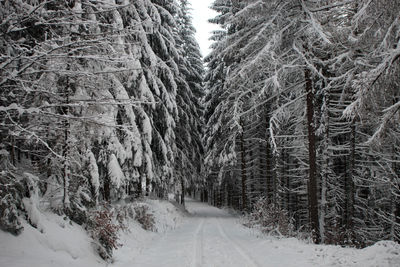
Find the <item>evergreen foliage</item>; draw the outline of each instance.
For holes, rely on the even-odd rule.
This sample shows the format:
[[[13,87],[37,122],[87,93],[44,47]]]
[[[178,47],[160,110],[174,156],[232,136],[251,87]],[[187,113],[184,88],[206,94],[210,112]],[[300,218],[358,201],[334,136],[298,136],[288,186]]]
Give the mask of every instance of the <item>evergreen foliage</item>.
[[[215,205],[227,205],[246,211],[258,207],[257,200],[261,195],[268,206],[287,211],[287,223],[292,222],[296,231],[311,231],[315,242],[364,246],[383,239],[399,240],[400,218],[398,156],[398,93],[395,88],[398,83],[399,35],[398,5],[384,1],[310,1],[306,0],[274,1],[226,1],[216,0],[212,6],[219,14],[212,22],[221,25],[222,30],[213,34],[214,48],[207,60],[206,86],[208,93],[205,101],[207,126],[205,135],[207,176],[210,197]]]
[[[166,198],[168,192],[201,185],[201,178],[203,151],[201,140],[202,110],[200,103],[203,93],[202,82],[204,70],[198,45],[194,39],[194,33],[187,1],[127,0],[88,1],[84,0],[62,1],[1,1],[0,6],[1,31],[0,46],[0,114],[1,164],[8,167],[1,170],[0,181],[1,228],[17,234],[22,230],[20,221],[26,211],[25,202],[34,207],[40,204],[26,201],[27,191],[23,182],[24,172],[33,174],[37,179],[34,184],[38,198],[49,204],[39,208],[49,208],[81,224],[89,222],[91,212],[104,202],[112,203],[116,201],[151,195]],[[99,212],[94,219],[97,238],[105,250],[101,254],[108,259],[116,247],[116,230],[106,212]]]

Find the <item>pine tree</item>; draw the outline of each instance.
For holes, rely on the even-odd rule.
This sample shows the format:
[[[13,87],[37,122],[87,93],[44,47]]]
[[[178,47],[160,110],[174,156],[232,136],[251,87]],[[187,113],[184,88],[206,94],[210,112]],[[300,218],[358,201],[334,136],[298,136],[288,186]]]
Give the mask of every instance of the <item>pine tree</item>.
[[[181,201],[184,205],[184,195],[187,187],[194,192],[203,187],[203,182],[201,178],[203,155],[203,148],[201,138],[202,124],[201,117],[203,111],[200,102],[204,94],[203,92],[202,83],[204,73],[204,69],[199,47],[195,39],[195,30],[191,22],[189,2],[180,0],[180,11],[178,15],[180,44],[181,58],[179,63],[180,77],[178,84],[177,102],[179,115],[177,123],[176,132],[179,137],[176,141],[177,145],[176,174],[179,177],[181,185]]]

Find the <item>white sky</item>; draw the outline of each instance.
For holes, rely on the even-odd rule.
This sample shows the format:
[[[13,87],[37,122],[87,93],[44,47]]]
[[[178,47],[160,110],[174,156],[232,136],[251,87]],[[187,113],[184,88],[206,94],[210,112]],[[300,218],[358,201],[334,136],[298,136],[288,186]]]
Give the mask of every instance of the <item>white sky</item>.
[[[211,35],[211,31],[218,29],[216,25],[208,23],[208,18],[213,18],[218,14],[212,10],[208,8],[214,0],[188,0],[191,2],[192,12],[193,24],[196,29],[196,38],[200,46],[201,54],[202,52],[203,57],[211,53],[209,47],[213,42],[208,40]]]

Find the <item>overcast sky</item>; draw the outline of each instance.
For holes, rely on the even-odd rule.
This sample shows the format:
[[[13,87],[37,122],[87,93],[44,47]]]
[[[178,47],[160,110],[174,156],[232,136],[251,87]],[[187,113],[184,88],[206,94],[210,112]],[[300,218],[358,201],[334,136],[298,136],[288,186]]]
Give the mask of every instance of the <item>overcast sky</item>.
[[[208,19],[214,17],[218,14],[212,10],[208,8],[214,0],[190,0],[192,7],[192,12],[193,24],[196,29],[196,39],[198,40],[203,57],[207,55],[210,51],[209,47],[212,42],[208,40],[210,36],[210,32],[217,28],[215,25],[208,23]]]

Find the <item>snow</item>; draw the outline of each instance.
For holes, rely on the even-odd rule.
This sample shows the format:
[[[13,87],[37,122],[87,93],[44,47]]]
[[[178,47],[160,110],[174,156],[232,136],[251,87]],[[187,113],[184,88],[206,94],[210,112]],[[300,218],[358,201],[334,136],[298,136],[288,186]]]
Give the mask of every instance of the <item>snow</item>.
[[[143,230],[139,223],[131,219],[128,224],[128,231],[121,233],[119,242],[124,245],[114,252],[114,264],[108,264],[100,258],[92,245],[94,241],[81,226],[74,223],[68,219],[50,212],[45,212],[38,209],[36,215],[40,216],[40,221],[43,227],[44,231],[40,231],[23,220],[24,231],[18,237],[0,230],[0,267],[77,267],[116,266],[114,267],[127,266],[132,261],[132,257],[139,257],[142,250],[156,238],[160,238],[166,232],[178,226],[183,220],[182,212],[169,202],[156,200],[147,200],[142,204],[148,206],[155,217],[157,232],[150,232]]]
[[[92,151],[88,150],[87,153],[88,162],[89,162],[88,168],[90,175],[91,180],[91,184],[93,187],[97,197],[97,195],[99,191],[100,184],[98,168],[95,157]]]
[[[383,267],[400,266],[400,245],[390,241],[382,241],[372,246],[361,250],[337,246],[315,245],[293,238],[278,238],[261,234],[258,230],[246,228],[240,222],[240,218],[230,214],[226,211],[212,207],[206,204],[187,199],[187,208],[190,213],[187,217],[177,207],[166,201],[148,200],[141,204],[148,206],[155,217],[157,232],[144,231],[136,221],[130,221],[128,226],[129,230],[122,233],[119,242],[124,245],[114,252],[113,262],[108,265],[98,257],[91,244],[92,240],[82,228],[69,220],[51,213],[41,212],[41,221],[45,230],[42,234],[36,229],[24,222],[25,229],[19,237],[0,231],[0,266],[15,267],[28,266],[32,267],[63,266],[113,266],[117,267],[152,266],[260,266],[283,266],[287,267],[294,266],[298,267],[309,266],[355,266],[369,267],[376,266]]]
[[[155,218],[157,232],[151,232],[143,230],[138,224],[131,224],[128,232],[121,236],[120,242],[124,245],[114,252],[114,262],[110,266],[116,267],[133,266],[148,266],[146,265],[137,265],[134,263],[138,258],[142,258],[142,254],[165,236],[165,234],[182,224],[184,220],[183,213],[177,208],[169,202],[156,200],[146,200],[145,204],[149,206]]]
[[[118,162],[118,161],[117,157],[113,154],[111,154],[109,163],[108,164],[108,170],[110,179],[113,185],[115,185],[116,188],[120,188],[125,178],[124,174]]]
[[[9,267],[50,267],[57,266],[61,267],[82,266],[105,266],[101,258],[99,257],[91,246],[91,240],[83,229],[70,221],[51,213],[41,213],[41,222],[44,229],[42,233],[24,221],[23,224],[24,230],[20,236],[16,237],[8,233],[0,231],[0,266]]]
[[[400,266],[400,245],[389,241],[385,241],[378,243],[374,246],[361,250],[336,246],[328,246],[309,244],[294,238],[279,239],[263,235],[255,230],[243,227],[238,217],[233,216],[226,211],[197,202],[187,200],[187,208],[191,214],[180,227],[162,236],[158,236],[147,245],[148,249],[143,250],[139,257],[135,257],[125,265],[117,265],[122,267],[133,266],[240,266],[294,266],[298,267],[307,266]]]

